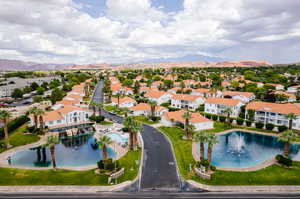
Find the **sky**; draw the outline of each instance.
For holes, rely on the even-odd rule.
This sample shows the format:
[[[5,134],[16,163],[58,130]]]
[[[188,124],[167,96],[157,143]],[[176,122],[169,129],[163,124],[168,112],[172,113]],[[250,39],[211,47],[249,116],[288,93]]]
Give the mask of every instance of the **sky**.
[[[164,59],[172,60],[182,57],[204,57],[223,60],[264,60],[273,63],[291,63],[300,61],[300,0],[274,0],[270,1],[262,0],[13,0],[0,0],[0,59],[12,59],[45,63],[75,63],[79,64],[108,63],[132,63]]]

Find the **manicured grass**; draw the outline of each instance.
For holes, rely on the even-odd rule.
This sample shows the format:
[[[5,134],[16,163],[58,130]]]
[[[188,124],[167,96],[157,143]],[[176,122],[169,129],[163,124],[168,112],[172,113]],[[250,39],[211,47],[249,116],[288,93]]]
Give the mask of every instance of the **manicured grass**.
[[[103,125],[109,125],[113,124],[113,122],[107,121],[102,121],[98,124]]]
[[[182,129],[173,127],[158,127],[162,132],[169,137],[172,143],[175,153],[179,170],[182,176],[186,179],[191,179],[204,184],[217,185],[300,185],[299,176],[300,178],[300,162],[295,162],[294,167],[292,168],[284,168],[277,165],[273,165],[268,167],[267,168],[252,172],[245,172],[223,171],[219,170],[214,173],[211,181],[202,179],[200,177],[196,176],[194,172],[189,170],[189,165],[190,163],[194,164],[195,162],[192,155],[192,141],[185,140],[181,139],[185,132]]]
[[[235,127],[231,125],[226,123],[218,122],[214,122],[214,128],[212,129],[204,130],[201,132],[216,133],[221,132],[227,130],[232,129]]]
[[[153,124],[157,124],[158,122],[157,121],[153,121],[149,118],[145,116],[134,116],[134,119],[138,121],[143,123],[150,124],[150,125]]]
[[[30,144],[36,142],[40,140],[40,137],[36,135],[32,134],[26,134],[27,132],[27,125],[29,124],[24,124],[15,130],[14,132],[10,133],[9,138],[9,142],[12,147],[22,146],[23,145]],[[1,148],[0,149],[0,153],[6,150],[7,149]],[[4,140],[0,140],[3,141],[4,143]]]
[[[115,113],[119,115],[123,115],[124,114],[122,110],[122,109],[119,108],[115,106],[107,105],[109,106],[105,106],[104,109],[107,111]]]
[[[108,176],[104,175],[96,175],[95,170],[81,171],[60,170],[55,171],[51,169],[49,170],[30,170],[18,169],[0,168],[0,185],[92,185],[107,185],[108,180]],[[137,175],[139,167],[139,164],[136,164],[135,160],[140,160],[141,150],[129,152],[123,157],[119,160],[120,167],[125,167],[125,174],[118,179],[118,183],[120,183],[129,180],[133,180]]]
[[[300,162],[294,162],[294,167],[289,169],[277,165],[273,165],[261,170],[250,172],[243,172],[223,171],[217,170],[213,175],[211,181],[204,180],[194,175],[192,179],[201,183],[209,184],[214,185],[300,185],[300,179],[299,181],[300,173]]]
[[[40,140],[40,137],[36,135],[32,134],[25,134],[27,131],[27,124],[25,124],[23,125],[17,129],[12,133],[10,134],[9,141],[10,143],[13,147],[20,146],[36,142]]]

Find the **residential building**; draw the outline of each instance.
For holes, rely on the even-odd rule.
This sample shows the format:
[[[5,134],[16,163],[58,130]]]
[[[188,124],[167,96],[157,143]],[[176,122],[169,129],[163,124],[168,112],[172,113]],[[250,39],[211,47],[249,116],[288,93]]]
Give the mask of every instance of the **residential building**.
[[[205,100],[203,97],[194,95],[184,94],[174,94],[171,98],[171,106],[175,108],[185,108],[191,110],[196,110],[202,103],[203,105]]]
[[[185,120],[183,116],[186,111],[184,110],[180,110],[178,111],[172,112],[168,112],[164,113],[161,119],[161,123],[166,126],[174,126],[178,124],[184,125],[185,124]],[[188,123],[194,126],[196,131],[215,128],[214,127],[214,125],[213,121],[210,120],[198,113],[192,113],[191,111],[191,118]]]
[[[244,105],[240,100],[236,99],[218,98],[208,98],[205,102],[205,112],[208,113],[212,114],[225,115],[225,110],[230,109],[231,113],[230,116],[233,117],[238,117],[240,112],[240,108]]]
[[[252,102],[246,105],[246,114],[248,114],[248,110],[255,110],[255,114],[254,118],[256,122],[259,122],[267,124],[267,123],[271,123],[275,125],[283,125],[288,126],[289,124],[288,114],[293,113],[297,116],[297,119],[293,120],[293,124],[292,125],[294,129],[300,130],[300,105],[298,104],[282,104],[263,102]]]
[[[255,99],[255,94],[251,92],[246,92],[230,91],[224,91],[223,94],[222,94],[224,98],[228,98],[237,99],[241,101],[243,103],[247,103]]]
[[[170,99],[171,101],[172,94],[164,91],[153,90],[149,90],[151,91],[146,92],[144,96],[145,97],[149,100],[152,101],[154,101],[159,105],[163,103],[165,103],[169,101]]]
[[[201,96],[205,98],[216,97],[221,97],[222,93],[221,91],[213,91],[209,89],[205,88],[200,88],[196,89],[193,89],[192,93],[190,94],[194,95]]]
[[[119,100],[119,107],[122,108],[129,108],[134,106],[138,103],[135,100],[131,98],[126,96],[127,97],[120,97]],[[112,98],[111,101],[112,99],[112,103],[110,103],[114,106],[117,106],[118,104],[118,98]]]
[[[286,97],[288,99],[283,102],[293,102],[297,101],[297,99],[295,95],[294,94],[282,91],[275,91],[274,94],[277,95],[282,95]]]
[[[141,103],[134,106],[129,109],[132,111],[132,115],[137,116],[143,115],[146,116],[151,116],[151,106],[149,104],[143,103]],[[160,106],[155,106],[154,116],[155,115],[157,117],[161,117],[164,113],[168,111],[168,109],[164,107]]]
[[[128,87],[122,86],[122,84],[118,83],[116,84],[111,84],[112,95],[116,95],[118,94],[125,95],[129,95],[133,94],[133,89],[132,89]]]

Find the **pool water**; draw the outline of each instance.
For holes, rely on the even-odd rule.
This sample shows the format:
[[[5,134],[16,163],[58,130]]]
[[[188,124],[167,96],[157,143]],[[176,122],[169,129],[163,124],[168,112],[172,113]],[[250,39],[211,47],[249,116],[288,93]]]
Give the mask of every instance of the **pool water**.
[[[109,137],[113,140],[121,143],[123,143],[128,142],[128,138],[124,137],[117,133],[110,133],[108,134],[105,135]]]
[[[55,149],[56,155],[56,163],[58,167],[71,166],[83,166],[96,165],[96,162],[102,159],[102,150],[97,147],[91,147],[95,142],[95,138],[91,136],[87,135],[88,136],[84,136],[75,138],[71,138],[61,141],[61,143],[56,145]],[[42,167],[40,166],[48,167],[52,166],[51,163],[51,157],[50,150],[46,147],[46,158],[42,155],[42,157],[38,159],[37,150],[28,149],[15,153],[11,158],[11,164],[14,165],[33,167]],[[108,148],[108,154],[111,158],[115,157],[115,153],[112,148]],[[40,153],[42,154],[42,149]]]
[[[284,143],[278,140],[277,137],[252,133],[241,131],[235,131],[229,133],[218,136],[219,144],[214,145],[213,149],[212,158],[212,164],[219,167],[226,168],[247,168],[252,167],[272,158],[273,158],[278,154],[283,154]],[[300,145],[293,144],[290,148],[290,155],[292,159],[300,161]],[[197,143],[197,152],[200,153],[200,147]]]

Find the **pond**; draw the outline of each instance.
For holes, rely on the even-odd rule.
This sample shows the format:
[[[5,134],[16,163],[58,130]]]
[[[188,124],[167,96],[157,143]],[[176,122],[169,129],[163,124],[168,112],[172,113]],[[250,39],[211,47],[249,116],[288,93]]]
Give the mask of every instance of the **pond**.
[[[58,167],[75,167],[96,165],[96,162],[102,159],[102,150],[97,146],[95,146],[95,139],[92,135],[87,135],[83,136],[61,140],[61,143],[56,145],[55,150],[56,158],[56,162]],[[48,167],[52,166],[51,159],[50,151],[47,147],[45,150],[41,149],[33,148],[35,149],[26,149],[22,151],[16,152],[11,158],[11,165],[14,165],[30,167]],[[112,148],[108,148],[108,153],[111,158],[115,157],[115,153]],[[37,152],[40,151],[40,153]]]
[[[213,165],[224,168],[248,168],[262,163],[265,161],[275,157],[278,154],[283,154],[284,143],[278,140],[277,137],[273,136],[259,134],[242,131],[234,131],[222,135],[218,135],[219,143],[213,147],[212,162]],[[290,155],[292,159],[300,161],[300,145],[292,144],[290,150]],[[197,146],[197,152],[200,153],[200,148],[198,143]]]

